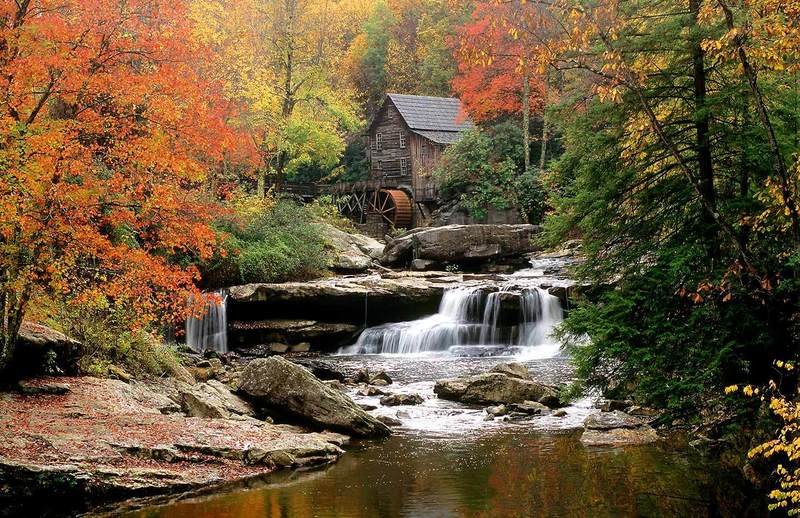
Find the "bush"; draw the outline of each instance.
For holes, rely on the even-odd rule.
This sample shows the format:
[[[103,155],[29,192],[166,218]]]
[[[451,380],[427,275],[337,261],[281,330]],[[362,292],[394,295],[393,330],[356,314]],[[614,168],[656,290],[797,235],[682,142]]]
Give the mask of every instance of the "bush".
[[[206,287],[212,288],[245,283],[272,282],[282,282],[312,278],[319,275],[325,268],[326,262],[324,241],[319,228],[313,224],[331,213],[330,207],[320,203],[311,207],[286,199],[244,197],[232,202],[232,214],[216,223],[216,228],[226,235],[223,247],[224,251],[211,261],[201,266]]]
[[[156,330],[132,328],[131,322],[135,321],[132,309],[120,304],[111,303],[107,298],[101,296],[91,301],[63,303],[49,309],[50,316],[48,324],[84,344],[84,353],[80,363],[81,373],[101,377],[107,376],[112,365],[119,366],[135,377],[173,375],[183,370],[175,347],[158,338]]]
[[[544,192],[534,173],[520,174],[515,161],[516,156],[507,156],[505,152],[510,152],[505,138],[500,142],[477,129],[466,131],[462,139],[447,149],[433,174],[440,183],[442,196],[446,199],[457,200],[475,219],[484,220],[491,208],[498,209],[517,208],[522,216],[532,222],[539,222],[544,212],[545,200]],[[500,136],[507,137],[506,133],[500,132]]]

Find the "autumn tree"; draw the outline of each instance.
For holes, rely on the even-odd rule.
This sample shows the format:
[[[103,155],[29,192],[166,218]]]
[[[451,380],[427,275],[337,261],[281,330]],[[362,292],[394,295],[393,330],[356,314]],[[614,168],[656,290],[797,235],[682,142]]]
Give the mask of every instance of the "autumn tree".
[[[198,75],[195,58],[206,53],[190,39],[185,6],[181,1],[149,0],[112,1],[102,0],[24,0],[0,6],[0,65],[3,87],[0,139],[0,305],[0,370],[7,364],[14,350],[20,327],[33,298],[43,293],[91,304],[103,300],[133,307],[139,318],[131,326],[147,325],[160,315],[182,317],[186,295],[195,290],[196,269],[186,266],[185,258],[208,256],[216,240],[207,223],[216,210],[196,187],[203,182],[209,161],[219,160],[220,150],[238,140],[224,123],[227,107],[213,100],[218,89]]]
[[[456,55],[458,59],[458,73],[453,80],[453,86],[473,118],[478,122],[494,121],[503,116],[521,114],[524,157],[524,172],[530,171],[530,122],[532,113],[544,115],[547,89],[548,56],[540,44],[548,35],[547,21],[551,19],[543,15],[541,6],[531,2],[493,0],[479,3],[472,14],[472,20],[460,28],[457,40]],[[544,122],[541,141],[540,169],[543,169],[546,156],[548,125]]]
[[[344,150],[346,133],[355,130],[359,123],[352,94],[339,73],[344,48],[348,43],[342,37],[337,15],[345,1],[297,0],[268,1],[264,0],[194,0],[192,14],[198,38],[215,48],[215,59],[209,63],[209,73],[219,75],[226,83],[226,97],[241,107],[241,113],[233,122],[249,135],[262,160],[258,175],[258,192],[264,194],[267,173],[272,175],[278,189],[286,176],[311,163],[331,170],[336,165]]]

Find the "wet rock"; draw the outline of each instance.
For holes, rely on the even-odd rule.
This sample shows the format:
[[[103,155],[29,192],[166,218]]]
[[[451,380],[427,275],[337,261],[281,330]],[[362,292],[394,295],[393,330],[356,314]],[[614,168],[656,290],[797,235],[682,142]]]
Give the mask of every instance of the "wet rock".
[[[528,368],[521,364],[513,362],[495,365],[491,370],[491,372],[497,372],[512,377],[523,379],[530,379]]]
[[[364,410],[367,411],[372,411],[377,409],[378,407],[374,405],[369,404],[359,403],[358,406]]]
[[[393,383],[391,377],[383,371],[382,371],[370,377],[369,383],[375,385],[382,386],[389,385]]]
[[[377,416],[377,419],[386,425],[394,427],[403,425],[402,424],[402,422],[398,419],[388,416],[380,415],[382,416]]]
[[[322,380],[335,380],[343,383],[346,379],[345,373],[337,367],[334,363],[319,359],[295,357],[288,357],[289,361],[302,366],[309,370],[318,378]]]
[[[501,355],[507,352],[509,352],[507,347],[503,346],[489,346],[482,345],[478,346],[452,346],[449,351],[452,355],[460,357],[488,357]]]
[[[411,417],[409,412],[405,410],[399,410],[395,413],[398,418],[407,419]]]
[[[391,394],[381,398],[380,401],[381,405],[388,406],[406,406],[423,404],[424,400],[419,394]]]
[[[263,357],[272,354],[282,354],[288,352],[308,352],[314,346],[322,346],[348,339],[357,331],[358,327],[352,324],[336,322],[323,322],[305,319],[272,319],[268,320],[238,320],[231,323],[232,343],[255,344],[270,343],[265,353],[263,345],[253,345],[240,347],[241,353],[251,356]]]
[[[256,403],[276,412],[283,412],[303,421],[314,425],[364,437],[389,435],[389,429],[356,405],[347,395],[327,386],[311,374],[311,372],[280,357],[254,360],[247,365],[242,373],[238,390]]]
[[[502,225],[478,224],[476,225],[450,225],[419,230],[388,242],[381,258],[381,264],[392,265],[410,261],[413,258],[440,262],[459,263],[484,261],[527,254],[537,249],[532,238],[539,233],[539,227],[532,225]]]
[[[549,408],[543,404],[533,401],[525,401],[521,403],[513,403],[507,406],[511,411],[528,415],[542,415],[551,413]]]
[[[490,415],[495,417],[504,415],[508,413],[508,408],[504,405],[498,405],[494,406],[486,407],[485,411]]]
[[[495,420],[495,416],[491,414],[487,414],[483,419],[485,421],[491,421]]]
[[[353,383],[369,383],[371,377],[369,371],[365,368],[360,369],[353,375],[352,380]]]
[[[347,388],[344,384],[337,380],[327,380],[323,381],[324,384],[342,392],[346,392]]]
[[[364,386],[359,389],[357,393],[362,396],[368,397],[379,396],[384,396],[388,394],[377,387],[371,386]]]
[[[79,363],[83,350],[83,344],[53,329],[46,326],[26,321],[20,326],[18,341],[7,372],[19,377],[33,376],[45,374],[56,374],[77,375],[79,371]]]
[[[612,446],[635,445],[651,443],[660,440],[654,428],[644,423],[641,419],[616,410],[609,412],[601,412],[588,416],[584,422],[585,430],[580,439],[583,444],[591,446]]]
[[[490,372],[471,376],[437,381],[434,388],[434,392],[440,398],[464,403],[481,404],[497,404],[520,403],[527,401],[534,401],[556,406],[558,401],[556,388],[530,380],[517,378],[496,372]]]
[[[554,417],[565,417],[567,414],[566,410],[560,409],[558,410],[553,411],[551,415]]]

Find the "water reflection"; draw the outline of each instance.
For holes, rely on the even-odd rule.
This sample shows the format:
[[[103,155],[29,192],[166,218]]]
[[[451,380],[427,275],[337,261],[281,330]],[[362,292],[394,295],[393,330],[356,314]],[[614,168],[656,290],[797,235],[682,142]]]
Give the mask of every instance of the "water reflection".
[[[142,518],[225,518],[261,516],[274,518],[475,517],[539,517],[706,516],[715,514],[708,499],[706,472],[694,458],[654,446],[620,449],[587,449],[578,442],[575,434],[545,434],[499,431],[497,433],[460,440],[397,436],[379,444],[366,444],[353,448],[335,465],[322,472],[279,476],[263,487],[175,503],[167,506],[140,511],[128,516]]]

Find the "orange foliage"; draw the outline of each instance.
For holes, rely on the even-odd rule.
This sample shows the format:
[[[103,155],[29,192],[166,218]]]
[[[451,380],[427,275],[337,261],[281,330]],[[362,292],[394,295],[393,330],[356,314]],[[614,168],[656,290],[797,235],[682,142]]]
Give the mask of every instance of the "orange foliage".
[[[217,209],[201,190],[209,165],[221,159],[224,151],[236,148],[240,139],[225,123],[232,107],[221,102],[220,87],[200,77],[196,61],[208,52],[191,39],[184,2],[172,0],[23,0],[0,3],[0,75],[5,96],[0,101],[0,282],[0,368],[32,295],[45,289],[84,300],[95,300],[100,293],[117,302],[135,301],[143,325],[163,313],[180,316],[187,293],[194,290],[195,268],[179,266],[178,258],[210,256],[216,239],[208,224]]]

